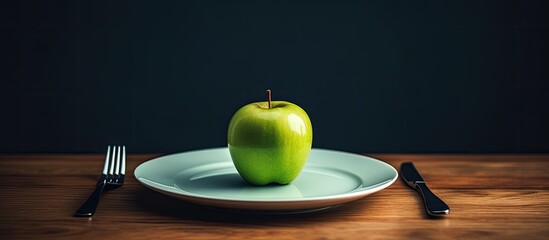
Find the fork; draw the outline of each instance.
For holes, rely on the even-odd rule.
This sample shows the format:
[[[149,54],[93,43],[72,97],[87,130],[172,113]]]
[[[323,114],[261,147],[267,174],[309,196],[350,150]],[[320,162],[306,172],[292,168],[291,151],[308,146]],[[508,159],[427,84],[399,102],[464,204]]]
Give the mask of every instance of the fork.
[[[107,152],[103,169],[101,176],[100,176],[95,189],[83,205],[75,212],[74,216],[81,217],[88,217],[92,216],[95,212],[101,196],[104,190],[108,190],[116,188],[121,186],[124,184],[124,180],[126,164],[126,155],[125,146],[113,146],[111,155],[111,146],[108,146]]]

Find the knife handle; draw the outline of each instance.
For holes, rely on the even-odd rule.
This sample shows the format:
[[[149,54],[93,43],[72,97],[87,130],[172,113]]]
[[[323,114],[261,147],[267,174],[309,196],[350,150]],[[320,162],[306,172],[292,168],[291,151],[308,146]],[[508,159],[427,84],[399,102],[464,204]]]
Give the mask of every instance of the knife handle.
[[[448,214],[450,210],[448,206],[438,197],[432,192],[431,191],[423,181],[417,181],[416,180],[415,185],[416,190],[420,193],[424,201],[425,206],[427,213],[433,216],[439,216],[444,214]]]

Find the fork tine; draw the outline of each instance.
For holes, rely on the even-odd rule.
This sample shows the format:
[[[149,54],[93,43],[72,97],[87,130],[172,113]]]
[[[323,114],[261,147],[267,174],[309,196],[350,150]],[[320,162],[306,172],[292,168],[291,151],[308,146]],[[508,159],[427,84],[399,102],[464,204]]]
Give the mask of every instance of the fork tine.
[[[105,159],[103,170],[102,174],[105,175],[107,175],[108,171],[109,164],[110,158],[110,153],[111,147],[109,144],[107,151],[107,153]]]
[[[115,174],[118,178],[118,176],[120,172],[120,163],[121,165],[120,155],[121,147],[119,146],[117,146],[117,157],[115,171],[114,175]]]
[[[115,146],[113,146],[113,152],[110,164],[108,175],[111,176],[113,175],[114,165],[114,164],[116,160],[117,147]]]
[[[120,173],[121,175],[125,175],[126,161],[126,151],[125,146],[122,146],[122,160],[121,164]]]
[[[115,159],[113,167],[113,176],[111,177],[116,178],[118,174],[119,158],[120,153],[120,149],[117,145],[115,148],[117,149],[115,157]]]

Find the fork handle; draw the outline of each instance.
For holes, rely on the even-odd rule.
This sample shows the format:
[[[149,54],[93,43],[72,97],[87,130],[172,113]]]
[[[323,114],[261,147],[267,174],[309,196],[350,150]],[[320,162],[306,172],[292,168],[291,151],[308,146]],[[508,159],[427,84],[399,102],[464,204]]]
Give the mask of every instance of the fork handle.
[[[107,183],[103,181],[103,182],[98,183],[94,191],[93,192],[80,208],[75,212],[74,216],[79,217],[88,217],[92,216],[95,212],[99,202],[101,196],[106,184]]]

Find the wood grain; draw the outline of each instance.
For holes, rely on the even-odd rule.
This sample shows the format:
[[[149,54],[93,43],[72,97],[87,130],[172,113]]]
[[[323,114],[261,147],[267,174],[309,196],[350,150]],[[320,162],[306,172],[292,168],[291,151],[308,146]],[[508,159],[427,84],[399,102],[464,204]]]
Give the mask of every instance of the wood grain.
[[[129,155],[127,169],[127,183],[121,188],[105,193],[95,216],[89,219],[72,217],[73,212],[85,200],[92,190],[102,166],[102,155],[1,155],[0,160],[0,231],[2,239],[175,239],[246,239],[431,239],[546,239],[549,233],[549,155],[455,155],[403,154],[370,154],[396,167],[405,161],[413,161],[435,193],[447,202],[451,209],[451,214],[443,218],[431,218],[426,215],[419,196],[399,180],[387,189],[351,203],[321,212],[297,215],[263,215],[222,211],[195,205],[156,193],[140,185],[133,177],[133,171],[137,165],[158,155]]]

